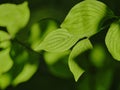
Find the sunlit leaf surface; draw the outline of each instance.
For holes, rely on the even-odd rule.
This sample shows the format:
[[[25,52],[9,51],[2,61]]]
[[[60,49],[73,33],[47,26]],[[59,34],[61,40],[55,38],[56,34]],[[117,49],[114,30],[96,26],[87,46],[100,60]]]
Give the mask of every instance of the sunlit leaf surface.
[[[104,3],[101,2],[96,0],[97,1],[93,0],[86,0],[84,1],[83,1],[74,6],[70,11],[61,25],[61,27],[66,29],[67,30],[72,34],[79,36],[81,38],[85,37],[89,37],[93,35],[98,32],[100,28],[99,28],[105,19],[110,18],[113,14]]]
[[[51,52],[62,52],[68,50],[70,48],[77,42],[78,38],[79,37],[76,37],[68,32],[67,30],[63,29],[58,29],[48,34],[43,41],[35,50],[38,51],[43,50]]]

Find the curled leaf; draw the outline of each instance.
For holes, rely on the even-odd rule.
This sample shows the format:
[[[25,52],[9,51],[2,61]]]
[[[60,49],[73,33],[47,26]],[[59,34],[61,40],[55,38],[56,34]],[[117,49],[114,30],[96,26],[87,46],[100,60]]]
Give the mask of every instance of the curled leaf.
[[[92,48],[92,44],[91,43],[88,39],[83,39],[85,40],[80,41],[75,45],[70,54],[69,59],[69,67],[74,76],[75,80],[77,81],[82,74],[83,74],[84,70],[76,63],[74,59],[79,55],[84,52]]]

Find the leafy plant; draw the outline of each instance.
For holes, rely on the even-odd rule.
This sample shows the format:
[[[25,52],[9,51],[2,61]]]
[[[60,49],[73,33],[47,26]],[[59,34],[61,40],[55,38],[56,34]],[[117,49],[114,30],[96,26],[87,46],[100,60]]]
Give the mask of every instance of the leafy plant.
[[[120,25],[119,17],[114,15],[114,13],[110,10],[108,6],[102,2],[95,0],[86,0],[79,3],[72,8],[60,26],[56,24],[55,21],[49,20],[47,22],[47,26],[43,26],[45,25],[44,19],[42,23],[42,21],[36,22],[32,25],[31,26],[29,31],[22,31],[25,29],[23,29],[27,24],[30,17],[30,10],[29,10],[27,2],[18,5],[12,4],[4,4],[0,5],[0,25],[2,28],[6,28],[8,30],[0,30],[0,89],[4,89],[11,84],[15,86],[30,79],[37,70],[39,65],[39,60],[42,56],[43,57],[49,69],[53,74],[58,76],[61,77],[71,77],[71,71],[75,79],[75,81],[79,81],[78,80],[83,73],[87,71],[84,66],[79,63],[80,62],[78,58],[89,51],[87,55],[85,57],[91,56],[90,57],[91,61],[97,68],[102,67],[105,57],[103,53],[105,52],[103,48],[100,46],[96,47],[92,41],[93,40],[95,35],[101,34],[102,30],[108,29],[107,35],[106,36],[104,40],[106,45],[109,52],[115,60],[119,61],[120,59],[120,45],[117,43],[120,41],[120,37],[119,33]],[[107,81],[106,87],[107,89],[109,84]],[[107,23],[105,22],[110,21],[110,23],[105,24]],[[41,30],[45,27],[44,31]],[[98,57],[97,59],[95,55],[99,56]],[[27,37],[25,41],[24,37]],[[107,76],[110,73],[108,72]],[[24,34],[22,33],[27,32]],[[101,82],[103,82],[102,79]],[[41,24],[43,23],[44,25]],[[83,59],[85,58],[80,58]]]

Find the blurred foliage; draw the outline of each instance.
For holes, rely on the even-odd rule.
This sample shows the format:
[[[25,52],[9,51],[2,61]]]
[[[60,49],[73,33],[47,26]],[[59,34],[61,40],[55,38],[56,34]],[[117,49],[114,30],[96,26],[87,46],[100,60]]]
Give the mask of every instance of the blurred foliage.
[[[15,39],[11,39],[11,35],[10,37],[7,30],[5,27],[0,27],[0,89],[13,90],[49,90],[47,89],[54,90],[120,90],[120,72],[119,74],[120,66],[120,62],[114,60],[113,58],[108,51],[104,41],[108,28],[106,28],[90,38],[94,48],[92,50],[84,52],[83,54],[79,55],[75,58],[79,64],[86,72],[85,71],[76,83],[68,67],[68,55],[71,51],[68,51],[64,53],[52,53],[41,51],[40,54],[33,51],[32,49],[34,49],[43,39],[49,32],[53,31],[59,27],[61,23],[64,19],[70,9],[76,4],[82,0],[28,0],[28,4],[30,8],[30,19],[27,25],[23,28],[19,30],[15,36]],[[99,0],[106,4],[114,11],[116,15],[120,16],[120,9],[119,11],[120,5],[119,6],[120,1],[118,0]],[[20,4],[24,2],[24,0],[0,0],[0,4],[7,3],[11,3]],[[111,23],[111,21],[109,21],[105,23]],[[5,38],[2,37],[4,36]]]

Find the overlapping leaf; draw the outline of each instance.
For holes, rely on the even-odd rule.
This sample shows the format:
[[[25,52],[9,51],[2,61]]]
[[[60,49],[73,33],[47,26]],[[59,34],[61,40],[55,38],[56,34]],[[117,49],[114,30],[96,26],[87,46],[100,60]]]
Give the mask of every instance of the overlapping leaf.
[[[76,81],[77,81],[82,74],[83,74],[84,70],[76,63],[74,59],[79,55],[87,50],[91,49],[92,48],[92,44],[91,43],[88,39],[85,39],[81,41],[76,44],[72,50],[71,54],[70,52],[69,61],[69,65],[70,69],[73,74]]]
[[[66,29],[67,30],[71,33],[80,37],[81,38],[85,37],[89,37],[93,35],[99,31],[99,28],[105,19],[110,18],[113,14],[104,3],[101,2],[96,0],[86,0],[84,1],[83,1],[74,6],[70,11],[65,19],[61,25],[61,27]]]
[[[58,29],[48,34],[40,45],[35,49],[36,51],[45,50],[51,52],[62,52],[68,50],[70,48],[77,42],[78,38],[79,37],[76,37],[68,32],[67,30],[63,29]]]
[[[115,59],[119,61],[120,61],[120,43],[119,45],[120,39],[120,22],[116,22],[112,23],[107,33],[105,40],[107,47],[109,51],[113,57]]]
[[[1,4],[0,7],[0,26],[8,27],[7,28],[8,32],[13,36],[22,28],[26,25],[29,19],[29,11],[28,7],[27,2],[25,2],[19,5],[11,4]]]
[[[29,41],[31,45],[31,48],[34,49],[40,44],[47,34],[57,29],[57,27],[58,27],[56,22],[52,20],[43,20],[42,22],[42,20],[38,22],[33,24],[31,27]]]

